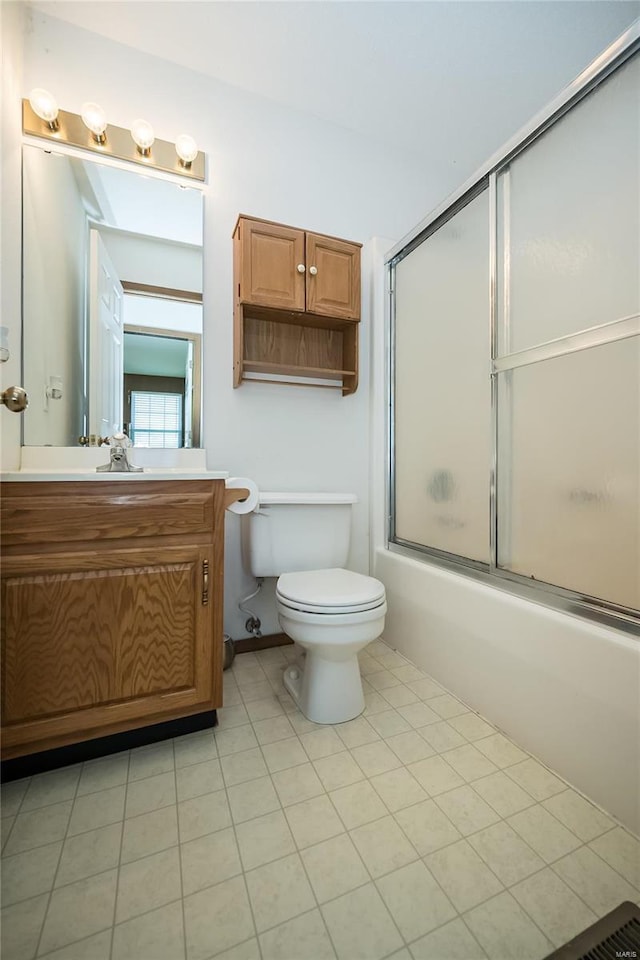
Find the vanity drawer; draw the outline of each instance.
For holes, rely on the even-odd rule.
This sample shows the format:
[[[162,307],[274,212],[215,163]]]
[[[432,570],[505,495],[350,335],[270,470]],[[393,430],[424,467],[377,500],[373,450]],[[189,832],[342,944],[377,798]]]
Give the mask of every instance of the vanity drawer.
[[[214,537],[214,516],[222,516],[223,508],[218,509],[214,500],[224,498],[224,481],[195,480],[179,481],[101,481],[87,482],[41,482],[7,483],[3,485],[1,506],[2,538],[6,547],[38,543],[85,542],[161,536],[206,534]]]

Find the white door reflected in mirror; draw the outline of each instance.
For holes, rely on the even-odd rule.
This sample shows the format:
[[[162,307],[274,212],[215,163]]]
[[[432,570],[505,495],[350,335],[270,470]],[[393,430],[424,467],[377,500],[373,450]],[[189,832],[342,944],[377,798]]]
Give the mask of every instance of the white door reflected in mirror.
[[[24,384],[32,400],[23,424],[23,444],[31,446],[76,446],[81,435],[108,436],[130,425],[131,418],[127,409],[125,327],[145,327],[144,335],[186,339],[183,349],[191,353],[192,366],[184,368],[178,441],[181,446],[200,446],[201,430],[202,240],[202,196],[200,190],[99,163],[96,159],[49,152],[35,145],[23,146],[23,350]],[[50,404],[50,383],[54,376],[64,383],[63,395]],[[133,444],[161,445],[159,436],[152,442],[149,432],[139,429]],[[162,442],[176,443],[176,431]],[[127,312],[127,300],[138,305]]]
[[[122,395],[124,336],[123,325],[123,286],[97,229],[90,229],[89,303],[89,375],[90,392],[89,407],[89,433],[101,436],[111,436],[122,428]]]

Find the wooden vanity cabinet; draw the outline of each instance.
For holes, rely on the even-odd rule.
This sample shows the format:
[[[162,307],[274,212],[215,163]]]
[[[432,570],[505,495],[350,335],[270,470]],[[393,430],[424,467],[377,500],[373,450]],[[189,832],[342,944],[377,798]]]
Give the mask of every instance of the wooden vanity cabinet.
[[[222,643],[224,481],[99,481],[83,482],[42,482],[4,483],[2,497],[2,757],[10,758],[216,709],[222,705]]]
[[[344,394],[353,393],[357,387],[358,369],[358,328],[361,299],[361,245],[250,217],[239,216],[234,232],[234,386],[239,386],[249,373],[252,379],[279,380],[287,378],[336,381]]]

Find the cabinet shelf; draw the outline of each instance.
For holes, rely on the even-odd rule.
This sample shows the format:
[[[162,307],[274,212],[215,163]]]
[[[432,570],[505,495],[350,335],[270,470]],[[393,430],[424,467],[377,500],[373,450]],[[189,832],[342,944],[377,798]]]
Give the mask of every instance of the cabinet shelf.
[[[244,303],[240,300],[239,304],[243,309],[245,316],[255,319],[272,321],[282,324],[298,325],[318,329],[343,331],[350,328],[359,323],[359,319],[333,318],[301,311],[291,311],[273,308],[266,308]]]
[[[328,387],[333,384],[312,382],[318,380],[334,380],[345,396],[356,391],[358,382],[358,354],[360,307],[360,245],[241,215],[234,231],[234,387],[249,379],[259,379],[251,374],[264,374],[259,380],[276,383]]]
[[[355,376],[356,370],[346,370],[323,367],[314,367],[303,365],[273,363],[269,362],[244,360],[243,365],[244,372],[259,373],[271,373],[295,376],[305,376],[339,380],[346,376]]]

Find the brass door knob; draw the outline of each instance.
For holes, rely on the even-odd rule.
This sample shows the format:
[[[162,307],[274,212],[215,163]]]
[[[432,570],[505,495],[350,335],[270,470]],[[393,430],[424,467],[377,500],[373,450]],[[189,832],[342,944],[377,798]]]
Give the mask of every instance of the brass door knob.
[[[28,405],[29,401],[28,395],[22,387],[12,386],[3,391],[0,395],[0,403],[4,404],[7,408],[13,412],[21,412],[25,410]]]

